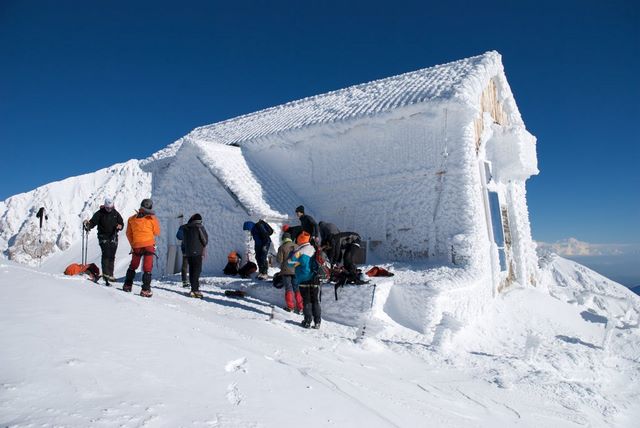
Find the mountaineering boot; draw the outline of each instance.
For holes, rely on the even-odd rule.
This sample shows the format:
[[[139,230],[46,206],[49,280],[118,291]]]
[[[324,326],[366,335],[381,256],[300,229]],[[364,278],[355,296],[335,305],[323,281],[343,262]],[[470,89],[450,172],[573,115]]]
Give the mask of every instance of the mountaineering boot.
[[[304,328],[309,329],[311,325],[309,321],[304,320],[301,322],[301,326]]]
[[[187,281],[183,281],[182,286],[184,288],[189,288],[191,286],[189,282]]]
[[[192,291],[189,293],[189,297],[202,299],[203,298],[203,294],[199,291],[195,290],[197,291]]]
[[[152,276],[151,272],[144,272],[142,278],[142,290],[150,292],[151,290],[151,280]]]
[[[111,287],[110,281],[110,277],[108,275],[104,274],[102,276],[104,281],[104,285],[109,287],[110,285]]]
[[[141,289],[140,296],[149,298],[152,297],[153,293],[149,290],[142,290]]]
[[[123,287],[123,291],[127,292],[131,292],[132,286],[133,281],[135,276],[135,271],[136,270],[128,269],[126,273],[126,275]]]
[[[312,328],[315,329],[319,329],[321,324],[322,323],[318,322],[316,324],[315,322]]]

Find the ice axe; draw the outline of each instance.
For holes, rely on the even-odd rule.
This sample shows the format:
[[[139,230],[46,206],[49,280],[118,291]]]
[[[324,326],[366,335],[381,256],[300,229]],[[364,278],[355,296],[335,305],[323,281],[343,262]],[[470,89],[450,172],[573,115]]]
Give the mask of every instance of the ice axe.
[[[43,221],[44,221],[48,220],[48,216],[44,207],[40,207],[36,215],[36,216],[39,220],[39,268],[41,264],[42,255],[43,251],[42,246],[42,235]]]

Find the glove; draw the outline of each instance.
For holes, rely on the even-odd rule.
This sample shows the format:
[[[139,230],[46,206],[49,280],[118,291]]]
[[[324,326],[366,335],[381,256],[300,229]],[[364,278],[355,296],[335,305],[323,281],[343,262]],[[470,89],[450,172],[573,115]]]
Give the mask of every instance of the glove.
[[[122,225],[118,224],[116,227],[117,230],[122,230],[123,226],[122,228]]]
[[[91,226],[88,220],[84,220],[83,222],[83,226],[85,231],[90,231],[91,227]]]

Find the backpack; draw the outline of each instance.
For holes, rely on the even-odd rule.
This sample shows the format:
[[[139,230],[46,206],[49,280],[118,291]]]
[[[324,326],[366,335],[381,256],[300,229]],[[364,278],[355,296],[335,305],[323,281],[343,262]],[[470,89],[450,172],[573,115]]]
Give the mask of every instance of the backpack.
[[[254,262],[249,261],[239,269],[238,270],[238,274],[243,278],[247,278],[253,273],[257,271],[257,266]]]
[[[272,281],[275,288],[279,289],[283,288],[284,284],[282,278],[282,276],[280,272],[277,272],[273,277]]]
[[[263,236],[266,237],[270,236],[272,235],[274,231],[272,227],[266,222],[264,220],[260,219],[257,224],[261,226],[261,230],[263,233]],[[265,233],[267,235],[265,236],[264,235]]]
[[[319,276],[320,265],[318,261],[317,255],[313,255],[315,256],[311,258],[310,265],[310,270],[312,275],[312,279],[308,282],[311,284],[315,285],[319,285],[320,283],[320,274]]]
[[[73,263],[67,267],[64,272],[65,275],[73,276],[74,275],[85,274],[89,276],[89,279],[95,282],[100,278],[100,271],[98,267],[94,263],[86,264],[81,264]]]

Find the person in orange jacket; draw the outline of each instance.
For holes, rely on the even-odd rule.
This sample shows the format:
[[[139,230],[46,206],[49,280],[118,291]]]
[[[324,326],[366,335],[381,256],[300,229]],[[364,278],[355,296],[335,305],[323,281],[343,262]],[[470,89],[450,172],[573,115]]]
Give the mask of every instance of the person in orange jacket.
[[[152,199],[144,199],[137,213],[129,218],[127,224],[126,235],[132,247],[132,259],[129,267],[127,271],[123,287],[124,292],[131,292],[132,286],[136,271],[140,264],[141,258],[144,258],[143,265],[142,288],[140,295],[144,297],[151,297],[151,273],[153,266],[153,259],[155,255],[155,237],[160,235],[160,224],[152,208]]]

